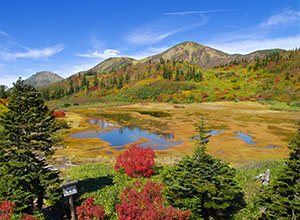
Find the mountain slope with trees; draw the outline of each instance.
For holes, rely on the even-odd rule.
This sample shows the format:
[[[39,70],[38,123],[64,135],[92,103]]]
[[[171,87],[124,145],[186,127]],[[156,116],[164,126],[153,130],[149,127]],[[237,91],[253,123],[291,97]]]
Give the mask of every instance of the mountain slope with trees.
[[[244,60],[234,60],[225,65],[220,65],[213,68],[205,69],[193,64],[181,61],[160,59],[158,63],[145,62],[140,64],[129,64],[111,72],[107,73],[95,73],[74,75],[63,81],[46,87],[41,90],[44,96],[47,100],[60,99],[71,102],[78,102],[95,101],[106,102],[110,101],[115,102],[138,102],[142,101],[155,102],[182,102],[186,103],[195,102],[220,101],[238,101],[249,100],[254,101],[273,100],[283,102],[298,106],[298,103],[289,103],[300,99],[300,68],[299,64],[300,54],[300,50],[292,50],[272,53],[263,57],[257,57],[251,62]]]

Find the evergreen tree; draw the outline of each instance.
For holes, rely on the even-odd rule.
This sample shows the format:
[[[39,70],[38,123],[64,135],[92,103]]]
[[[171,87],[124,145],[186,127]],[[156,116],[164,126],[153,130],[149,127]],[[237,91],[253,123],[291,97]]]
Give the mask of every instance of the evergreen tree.
[[[94,77],[93,87],[94,86],[98,86],[99,84],[99,80],[98,79],[97,72]]]
[[[102,77],[100,82],[100,86],[101,88],[105,88],[104,77]]]
[[[127,71],[125,78],[125,83],[129,83],[130,77],[129,73]]]
[[[163,175],[163,180],[166,184],[165,194],[168,201],[174,206],[183,209],[192,211],[191,219],[229,219],[233,213],[240,209],[244,205],[242,194],[234,179],[235,174],[235,170],[225,163],[222,163],[220,159],[217,159],[206,153],[206,144],[208,143],[210,135],[207,134],[208,131],[205,127],[202,120],[198,128],[200,136],[193,156],[185,156],[179,162],[168,169]]]
[[[75,90],[76,93],[80,91],[79,83],[76,83]]]
[[[272,181],[270,185],[265,187],[260,197],[260,204],[262,212],[260,219],[285,219],[296,220],[300,219],[300,154],[300,120],[298,123],[298,130],[295,138],[290,141],[288,148],[292,151],[290,155],[289,159],[287,159],[281,171],[274,181]]]
[[[84,75],[81,82],[80,88],[82,89],[87,86],[87,82],[86,75]]]
[[[48,88],[46,89],[45,89],[41,91],[42,95],[45,100],[50,100],[50,93]]]
[[[48,202],[54,202],[60,199],[61,191],[57,191],[60,187],[60,182],[57,171],[50,170],[47,166],[45,158],[53,154],[51,135],[57,130],[54,117],[45,104],[41,95],[34,87],[24,84],[23,80],[19,79],[14,85],[12,93],[7,106],[8,110],[0,116],[0,122],[4,128],[1,133],[0,138],[0,200],[9,200],[16,203],[17,210],[30,213],[35,209],[41,209],[43,204],[44,199],[48,199]]]
[[[70,90],[69,88],[68,95],[72,95],[74,92],[73,80],[71,78],[69,81]]]
[[[176,70],[175,82],[176,81],[180,81],[180,74],[179,70]]]
[[[9,92],[6,91],[8,90],[7,86],[4,85],[0,85],[0,98],[5,99],[9,96]]]
[[[120,75],[119,78],[117,86],[118,89],[121,89],[123,87],[123,83],[124,79],[123,80],[123,75]]]

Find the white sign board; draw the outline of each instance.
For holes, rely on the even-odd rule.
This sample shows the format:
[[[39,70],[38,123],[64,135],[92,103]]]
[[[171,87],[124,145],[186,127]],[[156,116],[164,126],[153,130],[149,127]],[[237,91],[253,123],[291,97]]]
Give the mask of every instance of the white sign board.
[[[69,182],[62,185],[63,189],[64,198],[65,197],[70,196],[77,193],[77,189],[76,184],[79,182],[77,181],[72,181],[74,182]]]
[[[77,189],[76,185],[73,185],[67,188],[65,188],[63,189],[64,197],[66,197],[77,193]]]

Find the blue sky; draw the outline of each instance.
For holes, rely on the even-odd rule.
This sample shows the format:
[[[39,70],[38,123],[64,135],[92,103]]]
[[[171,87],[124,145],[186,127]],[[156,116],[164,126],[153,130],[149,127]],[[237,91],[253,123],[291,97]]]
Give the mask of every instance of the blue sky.
[[[192,0],[179,1],[175,0],[126,0],[29,0],[0,0],[0,83],[9,86],[20,76],[24,79],[39,71],[47,70],[57,73],[63,77],[67,77],[79,71],[86,70],[109,57],[120,56],[128,56],[138,59],[158,53],[183,41],[193,41],[219,49],[229,53],[247,53],[260,49],[275,48],[292,49],[300,46],[300,0],[212,0],[208,1]]]

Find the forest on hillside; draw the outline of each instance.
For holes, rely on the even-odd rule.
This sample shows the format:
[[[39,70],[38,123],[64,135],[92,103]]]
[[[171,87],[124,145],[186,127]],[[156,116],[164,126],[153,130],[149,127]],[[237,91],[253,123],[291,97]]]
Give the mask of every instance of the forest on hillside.
[[[201,68],[195,65],[179,61],[162,59],[157,63],[130,64],[121,66],[108,73],[101,73],[90,71],[72,76],[62,82],[54,84],[41,90],[43,95],[46,100],[61,100],[72,103],[99,102],[155,102],[189,103],[196,102],[229,101],[272,101],[287,102],[293,106],[298,106],[300,97],[300,66],[298,61],[300,58],[300,50],[296,49],[290,51],[276,52],[251,62],[244,60],[233,61],[227,64],[208,69]]]

